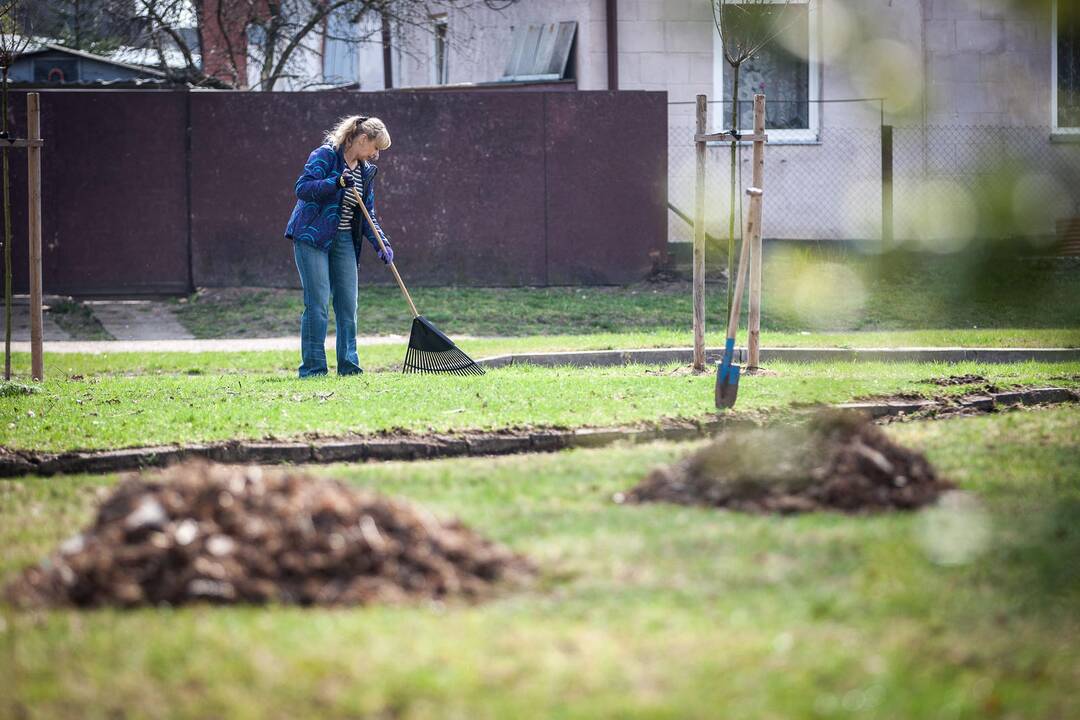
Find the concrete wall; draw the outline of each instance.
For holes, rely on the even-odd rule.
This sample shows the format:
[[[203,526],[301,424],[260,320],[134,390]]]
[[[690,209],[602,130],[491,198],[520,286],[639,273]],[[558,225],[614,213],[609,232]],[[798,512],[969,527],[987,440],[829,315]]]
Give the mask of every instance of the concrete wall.
[[[666,179],[665,103],[660,93],[477,92],[297,93],[86,91],[42,91],[44,270],[46,291],[77,294],[183,292],[194,286],[298,286],[291,246],[282,234],[296,199],[292,189],[309,153],[336,118],[362,110],[385,118],[395,141],[379,162],[377,206],[383,228],[394,242],[400,271],[409,285],[529,285],[634,282],[664,260]],[[26,165],[16,159],[12,165],[17,290],[26,289]],[[361,282],[393,282],[367,245],[361,256]],[[12,92],[11,118],[17,130],[25,127],[25,92]]]
[[[1051,27],[1048,0],[1024,14],[1010,9],[1006,4],[992,0],[937,0],[927,4],[924,21],[926,69],[929,86],[927,121],[931,125],[1049,126],[1051,118]]]

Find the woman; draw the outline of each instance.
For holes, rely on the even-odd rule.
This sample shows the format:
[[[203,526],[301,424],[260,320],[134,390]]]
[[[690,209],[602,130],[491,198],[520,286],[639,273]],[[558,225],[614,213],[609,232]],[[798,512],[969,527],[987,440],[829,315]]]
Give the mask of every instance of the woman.
[[[327,364],[324,346],[328,322],[328,304],[332,298],[336,323],[336,354],[338,375],[361,374],[356,348],[357,270],[363,237],[371,243],[385,264],[393,261],[393,251],[376,218],[374,207],[374,179],[378,168],[371,163],[392,143],[385,124],[377,117],[351,116],[343,119],[326,136],[323,145],[312,151],[295,186],[297,200],[284,235],[293,241],[294,258],[303,288],[304,310],[301,320],[301,353],[300,378],[327,374]],[[353,188],[361,195],[375,226],[383,237],[385,253],[381,249],[374,233],[357,206]]]

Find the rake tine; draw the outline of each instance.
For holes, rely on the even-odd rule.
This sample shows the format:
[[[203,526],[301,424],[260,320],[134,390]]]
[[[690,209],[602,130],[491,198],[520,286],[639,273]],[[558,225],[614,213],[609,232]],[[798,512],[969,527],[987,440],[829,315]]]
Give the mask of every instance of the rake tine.
[[[458,347],[440,331],[422,317],[416,315],[402,368],[402,372],[433,373],[445,373],[463,377],[484,375],[484,369]]]
[[[482,370],[478,372],[479,366],[461,351],[455,348],[456,354],[460,364],[463,374],[467,375],[482,374]]]
[[[465,375],[469,375],[469,370],[472,365],[468,360],[461,356],[461,353],[458,353],[458,367],[460,367],[462,372]]]

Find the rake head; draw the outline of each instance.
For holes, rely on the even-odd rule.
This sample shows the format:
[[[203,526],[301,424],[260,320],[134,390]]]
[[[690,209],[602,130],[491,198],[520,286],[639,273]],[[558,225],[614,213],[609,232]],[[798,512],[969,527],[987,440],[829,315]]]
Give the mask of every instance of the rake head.
[[[459,375],[484,375],[484,370],[454,344],[448,337],[422,316],[416,316],[413,321],[409,343],[403,367],[403,372],[437,373],[449,373]]]

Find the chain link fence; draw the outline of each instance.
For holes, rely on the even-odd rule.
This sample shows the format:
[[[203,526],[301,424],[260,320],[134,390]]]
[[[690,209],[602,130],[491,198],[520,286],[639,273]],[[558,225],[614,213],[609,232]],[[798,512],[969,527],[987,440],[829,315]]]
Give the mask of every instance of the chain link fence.
[[[1006,237],[1053,238],[1058,222],[1080,214],[1080,144],[1054,142],[1050,126],[995,127],[991,126],[912,126],[893,129],[895,232],[896,238],[941,244],[975,236],[986,239]]]
[[[881,100],[824,101],[811,106],[811,131],[777,130],[770,125],[765,167],[765,237],[772,239],[865,241],[878,242],[891,237],[904,242],[912,240],[936,247],[977,236],[1053,236],[1061,219],[1080,215],[1080,144],[1053,142],[1049,127],[914,126],[893,128],[891,149],[885,141]],[[669,242],[692,242],[696,169],[695,103],[670,103],[669,108]],[[713,143],[707,147],[705,199],[706,230],[713,244],[727,245],[730,183],[730,143]],[[751,149],[749,143],[739,143],[736,166],[736,236],[740,235],[741,211],[751,179]],[[708,132],[718,132],[730,128],[730,102],[708,102]],[[892,213],[886,211],[890,177]]]
[[[872,240],[881,238],[882,209],[881,130],[880,100],[863,100],[813,104],[811,122],[821,130],[770,129],[765,168],[765,233],[768,238]],[[669,104],[669,242],[692,241],[696,163],[694,136],[696,131],[695,106],[692,102]],[[713,143],[707,147],[705,204],[706,232],[717,238],[727,238],[730,199],[731,143]],[[752,176],[750,143],[739,143],[736,153],[736,236],[741,222],[741,210]],[[708,102],[708,132],[717,132],[730,128],[731,102]],[[766,103],[767,118],[780,109],[781,103]],[[745,108],[740,107],[740,116],[746,118]]]

